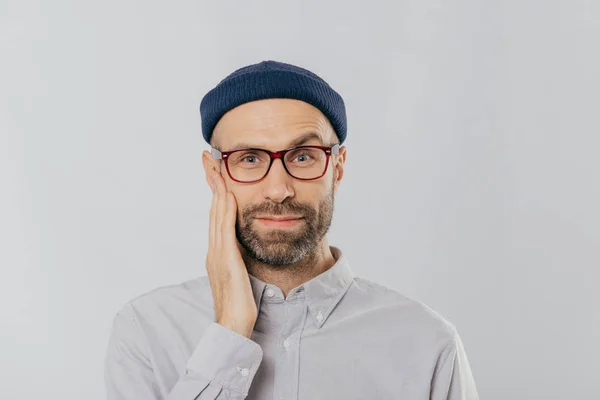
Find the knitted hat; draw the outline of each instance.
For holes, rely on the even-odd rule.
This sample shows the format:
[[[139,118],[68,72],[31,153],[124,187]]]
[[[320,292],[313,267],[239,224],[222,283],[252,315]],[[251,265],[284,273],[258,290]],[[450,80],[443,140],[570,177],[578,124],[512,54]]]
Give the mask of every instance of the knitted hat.
[[[340,95],[329,86],[325,81],[315,74],[303,68],[289,64],[270,60],[240,68],[222,80],[219,84],[205,95],[200,104],[200,110],[203,138],[209,143],[214,129],[221,117],[230,110],[242,104],[260,99],[281,98],[297,99],[311,104],[317,108],[328,118],[334,129],[341,144],[346,138],[347,124],[345,107],[344,102]]]

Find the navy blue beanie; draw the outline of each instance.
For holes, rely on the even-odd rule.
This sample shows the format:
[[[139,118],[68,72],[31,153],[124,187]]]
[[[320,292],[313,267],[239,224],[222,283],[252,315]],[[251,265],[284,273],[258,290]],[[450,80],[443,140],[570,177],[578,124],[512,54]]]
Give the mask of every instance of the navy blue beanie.
[[[200,104],[200,111],[203,137],[209,144],[213,130],[220,119],[226,112],[242,104],[260,99],[281,98],[297,99],[311,104],[320,110],[330,121],[338,137],[340,144],[345,140],[347,132],[347,124],[345,106],[342,97],[317,75],[303,68],[289,64],[268,60],[238,69],[225,78],[214,88],[205,95]]]

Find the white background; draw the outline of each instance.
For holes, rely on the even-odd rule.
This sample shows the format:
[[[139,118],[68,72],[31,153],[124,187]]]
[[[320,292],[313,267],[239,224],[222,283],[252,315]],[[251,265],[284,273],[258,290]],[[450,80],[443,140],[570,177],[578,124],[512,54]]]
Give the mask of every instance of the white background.
[[[549,1],[275,1],[39,1],[0,0],[0,398],[7,399],[103,400],[103,361],[113,316],[125,302],[151,289],[204,275],[211,192],[204,179],[200,153],[208,147],[201,135],[198,107],[202,96],[227,74],[244,65],[271,59],[302,65],[324,78],[345,98],[348,113],[347,168],[337,204],[329,242],[345,251],[355,274],[387,285],[431,306],[454,323],[462,336],[482,400],[597,399],[600,391],[600,272],[600,96],[600,3],[591,0]]]

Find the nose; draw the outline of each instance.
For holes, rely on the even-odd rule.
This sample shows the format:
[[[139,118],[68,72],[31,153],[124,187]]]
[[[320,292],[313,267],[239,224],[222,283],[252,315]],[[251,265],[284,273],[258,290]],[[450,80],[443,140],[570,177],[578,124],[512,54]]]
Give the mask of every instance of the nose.
[[[264,197],[278,203],[283,202],[286,198],[295,196],[292,185],[293,177],[290,176],[285,169],[283,164],[282,159],[275,159],[267,175],[262,182],[264,186]]]

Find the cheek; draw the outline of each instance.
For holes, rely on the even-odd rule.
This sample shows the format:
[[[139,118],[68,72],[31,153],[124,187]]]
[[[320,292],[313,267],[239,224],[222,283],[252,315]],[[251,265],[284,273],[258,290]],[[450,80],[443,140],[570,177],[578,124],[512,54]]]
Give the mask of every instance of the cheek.
[[[297,187],[296,192],[295,200],[301,203],[305,204],[309,204],[316,208],[323,200],[331,195],[332,187],[332,182],[328,181],[321,180],[312,184],[304,185]]]
[[[238,219],[241,212],[254,205],[260,204],[261,200],[259,192],[256,190],[249,190],[249,188],[232,185],[229,189],[233,194],[236,200],[237,207],[238,213]]]

